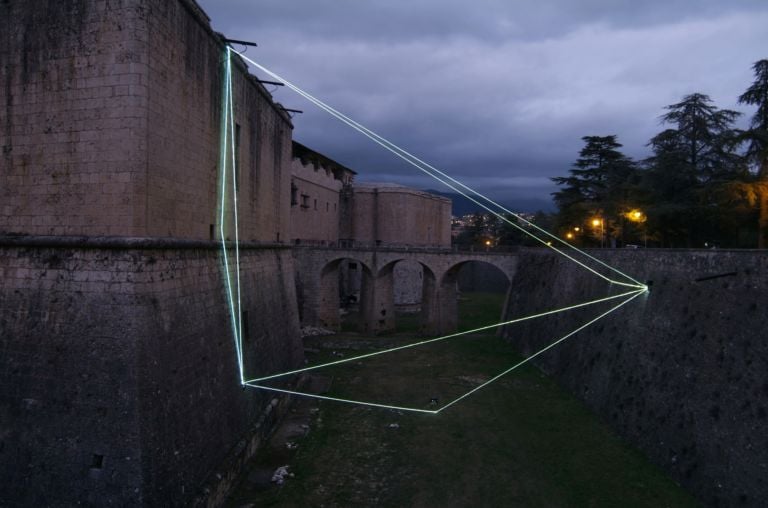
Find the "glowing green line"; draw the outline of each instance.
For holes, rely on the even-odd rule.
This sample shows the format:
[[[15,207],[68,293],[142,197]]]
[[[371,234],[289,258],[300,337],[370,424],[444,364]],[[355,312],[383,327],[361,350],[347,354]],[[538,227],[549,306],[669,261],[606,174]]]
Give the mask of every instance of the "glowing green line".
[[[414,343],[344,359],[267,376],[248,380],[246,383],[253,382],[259,382],[294,374],[349,362],[415,347],[444,340],[482,331],[542,317],[620,298],[636,293],[641,290],[634,290],[632,291],[587,302],[573,305],[528,316],[517,318],[511,320],[443,336],[425,340]]]
[[[237,305],[238,335],[240,358],[239,358],[241,377],[241,383],[244,379],[243,352],[242,323],[241,283],[240,270],[239,241],[238,196],[238,189],[236,161],[236,149],[234,113],[232,80],[231,73],[231,64],[230,64],[228,76],[229,114],[232,137],[231,145],[232,163],[232,181],[235,237],[236,281]],[[231,51],[228,47],[228,58],[231,63]]]
[[[269,387],[255,384],[251,384],[251,382],[245,382],[244,385],[253,388],[289,394],[293,395],[304,396],[313,398],[338,402],[348,403],[386,409],[435,414],[439,411],[436,410],[426,410],[422,409],[390,405],[348,399],[344,399],[308,393]]]
[[[222,160],[221,209],[220,214],[220,229],[223,259],[224,258],[227,292],[229,303],[234,342],[240,374],[241,382],[243,378],[242,359],[242,352],[240,348],[239,333],[236,318],[234,311],[234,300],[231,282],[231,274],[227,252],[225,228],[225,221],[227,170],[226,158],[227,158],[229,89],[228,82],[231,78],[231,61],[229,51],[227,49],[227,59],[225,73],[225,81],[223,89],[224,99],[222,106],[222,144],[221,148]]]
[[[647,291],[643,290],[637,290],[634,295],[588,322],[572,331],[549,345],[504,371],[442,407],[437,411],[439,412],[444,410],[486,386],[497,380],[545,352],[559,344],[575,334],[618,309]]]
[[[638,296],[646,292],[645,290],[638,290],[620,296],[625,296],[629,294],[633,294],[631,297],[591,320],[585,324],[537,352],[514,365],[500,374],[473,389],[440,408],[436,410],[426,410],[418,408],[390,405],[378,403],[333,397],[264,386],[255,384],[251,381],[246,381],[244,385],[254,388],[307,397],[338,402],[355,404],[379,408],[432,414],[436,414],[455,404],[484,387],[496,381],[505,375],[560,343],[588,326],[612,313]]]
[[[609,282],[624,286],[645,289],[644,285],[628,275],[568,243],[531,222],[508,210],[494,201],[423,161],[417,157],[339,112],[280,76],[240,53],[240,56],[274,78],[279,80],[295,92],[330,114],[421,171],[430,176],[499,218],[531,237],[598,276]],[[477,196],[547,235],[611,270],[634,282],[633,284],[613,280],[600,273],[538,237],[484,204],[476,200],[451,184],[430,172],[431,170],[441,175]]]

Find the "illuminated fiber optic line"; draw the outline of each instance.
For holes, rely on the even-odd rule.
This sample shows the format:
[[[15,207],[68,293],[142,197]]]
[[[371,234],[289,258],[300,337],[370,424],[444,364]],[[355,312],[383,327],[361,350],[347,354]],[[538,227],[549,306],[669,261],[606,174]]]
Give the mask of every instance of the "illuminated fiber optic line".
[[[438,410],[427,410],[423,409],[391,405],[348,399],[339,398],[289,390],[265,386],[246,381],[244,385],[252,388],[265,390],[319,399],[332,401],[373,407],[385,409],[433,414],[437,414]]]
[[[631,295],[627,299],[560,338],[551,344],[545,347],[485,382],[438,409],[431,410],[363,401],[326,396],[259,385],[247,380],[243,385],[253,388],[338,402],[348,403],[386,409],[431,414],[437,414],[448,408],[494,382],[538,356],[566,340],[580,331],[612,313],[635,298],[646,292],[646,290],[638,290],[627,293]]]
[[[647,292],[647,290],[638,290],[626,300],[622,302],[563,336],[552,343],[526,358],[492,378],[474,388],[468,392],[440,408],[436,412],[440,412],[455,404],[481,389],[496,381],[502,377],[566,340],[575,334],[593,324],[597,321],[607,316],[639,296]]]
[[[222,107],[222,132],[221,161],[222,173],[221,177],[220,232],[226,284],[234,342],[241,383],[244,379],[242,346],[238,324],[235,313],[235,306],[232,285],[232,277],[227,250],[225,226],[225,218],[227,183],[227,151],[229,124],[229,112],[231,72],[231,56],[228,48],[227,54],[223,91],[224,97]]]
[[[284,82],[292,90],[343,122],[371,139],[423,172],[482,207],[486,210],[519,229],[535,239],[543,243],[548,247],[553,248],[541,239],[502,216],[497,212],[478,202],[430,172],[430,169],[476,195],[490,204],[513,216],[565,245],[636,283],[630,287],[644,288],[642,284],[626,274],[570,244],[490,199],[415,156],[319,100],[278,75],[247,57],[239,53],[243,58],[268,74]],[[562,253],[558,248],[553,250]]]
[[[608,299],[630,296],[627,300],[614,307],[613,311],[646,291],[647,287],[626,274],[570,244],[518,215],[425,162],[327,105],[240,53],[241,57],[275,78],[282,81],[295,92],[419,170],[445,185],[505,222],[608,282],[638,289]],[[341,363],[423,344],[498,326],[563,311],[561,309],[518,319],[444,337],[338,361],[249,381],[243,381],[243,353],[241,312],[238,312],[238,322],[233,324],[236,338],[242,382],[252,387],[277,391],[291,392],[252,384],[258,381]],[[601,265],[636,283],[632,284],[613,280],[555,247],[488,206],[494,206],[552,238]],[[235,164],[235,144],[233,139],[231,144],[232,150],[234,212],[235,218],[235,238],[238,302],[238,309],[241,309],[239,261],[239,237],[237,231],[237,188]],[[233,98],[231,75],[231,53],[239,53],[228,47],[228,111],[232,135],[234,139],[234,121]],[[407,408],[324,397],[329,399],[396,409],[410,410],[433,414],[443,409],[431,411],[414,408]],[[437,175],[441,175],[489,204],[480,202]],[[609,311],[555,342],[558,343],[611,312]],[[228,282],[230,294],[230,303],[234,319],[234,303],[231,293],[231,281],[228,267]],[[597,302],[589,302],[571,307],[576,308]],[[224,247],[226,263],[226,243],[222,242]],[[313,396],[299,392],[292,393]]]
[[[611,270],[637,283],[636,285],[624,285],[641,288],[645,287],[633,278],[593,256],[556,236],[476,191],[422,160],[355,121],[295,86],[287,82],[288,86],[297,93],[349,126],[368,137],[415,167],[498,217],[513,226],[532,237],[546,246],[564,255],[575,262],[580,263],[526,230],[502,216],[497,212],[480,203],[440,178],[431,173],[427,168],[443,176],[474,194],[480,198],[486,200],[490,204],[513,216],[554,239]],[[243,57],[266,72],[284,81],[284,79],[248,58]],[[602,275],[590,269],[594,274]],[[619,282],[604,278],[611,282]],[[585,264],[581,266],[589,269]]]
[[[473,329],[421,341],[414,343],[365,354],[285,372],[257,378],[247,380],[245,383],[255,383],[322,368],[346,363],[397,351],[416,347],[449,339],[516,323],[543,317],[600,303],[632,295],[643,290],[635,290],[619,294],[561,308],[543,312]]]
[[[224,95],[222,105],[221,163],[221,209],[219,217],[219,232],[221,236],[221,248],[224,260],[224,270],[227,289],[227,297],[229,301],[230,315],[232,323],[232,331],[240,374],[241,382],[243,377],[242,370],[242,354],[234,309],[235,309],[234,297],[232,293],[232,276],[227,253],[226,232],[224,228],[227,190],[227,147],[229,128],[229,81],[231,77],[231,62],[229,49],[226,53],[226,67],[224,73],[224,83],[222,91]]]
[[[236,164],[237,162],[235,140],[234,102],[234,96],[232,83],[231,62],[231,51],[228,47],[228,60],[230,63],[228,75],[228,85],[230,128],[231,135],[232,173],[233,206],[234,214],[235,247],[237,294],[238,344],[239,342],[241,382],[244,376],[243,369],[242,313],[241,287],[239,245],[238,194],[237,169]]]
[[[283,82],[292,90],[344,123],[356,130],[392,153],[476,204],[485,210],[543,244],[598,276],[609,282],[629,287],[644,289],[645,285],[626,274],[547,231],[506,208],[422,160],[334,109],[280,76],[242,54],[237,53],[244,59],[271,76]],[[632,281],[634,284],[613,280],[555,247],[486,205],[478,201],[446,181],[432,173],[432,171],[444,177],[496,207],[523,222],[599,264]]]

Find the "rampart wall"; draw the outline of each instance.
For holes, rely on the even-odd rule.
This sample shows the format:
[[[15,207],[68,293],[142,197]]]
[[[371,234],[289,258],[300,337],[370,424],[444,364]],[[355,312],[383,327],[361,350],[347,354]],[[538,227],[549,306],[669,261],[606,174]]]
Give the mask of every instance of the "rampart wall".
[[[0,2],[0,88],[4,99],[0,119],[0,440],[0,506],[187,506],[220,501],[243,461],[252,453],[283,402],[240,385],[219,244],[222,135],[225,47],[194,0],[15,0]],[[258,359],[245,368],[271,372],[297,366],[302,358],[291,253],[279,243],[288,240],[291,144],[291,119],[235,57],[232,76],[235,154],[226,156],[229,167],[236,161],[238,190],[243,314],[246,353]],[[227,186],[223,237],[233,239],[233,191]]]
[[[253,453],[263,433],[271,427],[272,395],[241,388],[219,253],[215,247],[180,248],[74,248],[58,246],[0,246],[0,279],[4,280],[0,310],[2,365],[0,374],[0,506],[120,505],[186,506],[225,491],[241,462]],[[244,340],[250,353],[245,368],[251,372],[287,370],[299,364],[303,356],[299,337],[290,249],[260,248],[242,249],[243,311],[247,322]]]
[[[651,291],[535,359],[538,366],[587,403],[601,417],[709,506],[764,506],[768,497],[768,434],[764,431],[768,417],[768,313],[764,312],[768,294],[768,256],[762,251],[658,251],[641,249],[591,252],[643,282],[651,281]],[[610,285],[562,257],[546,251],[520,251],[519,269],[513,281],[507,314],[510,318],[607,296]],[[505,336],[524,353],[531,354],[607,309],[609,303],[598,308],[579,310],[506,328]]]

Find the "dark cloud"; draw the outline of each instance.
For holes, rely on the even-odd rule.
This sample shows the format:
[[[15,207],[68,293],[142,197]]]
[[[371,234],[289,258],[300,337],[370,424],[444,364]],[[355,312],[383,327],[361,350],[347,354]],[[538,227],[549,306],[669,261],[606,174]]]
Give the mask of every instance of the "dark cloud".
[[[686,0],[618,1],[600,0],[523,2],[503,0],[455,1],[264,0],[197,0],[210,16],[215,29],[235,38],[255,40],[260,44],[246,54],[368,127],[471,186],[504,200],[526,195],[548,200],[553,189],[547,178],[566,173],[581,147],[581,136],[617,134],[627,154],[640,159],[647,155],[646,141],[661,129],[658,120],[664,105],[679,101],[683,95],[697,91],[709,94],[718,106],[739,109],[735,99],[751,83],[751,63],[768,55],[768,5],[763,1]],[[437,185],[294,94],[278,88],[274,97],[287,106],[306,110],[295,118],[295,138],[357,170],[364,181],[392,180],[409,185],[433,188]]]

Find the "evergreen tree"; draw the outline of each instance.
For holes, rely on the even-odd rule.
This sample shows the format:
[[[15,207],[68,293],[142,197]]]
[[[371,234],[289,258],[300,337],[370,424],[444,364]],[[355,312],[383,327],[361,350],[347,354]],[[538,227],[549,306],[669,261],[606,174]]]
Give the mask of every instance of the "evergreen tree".
[[[638,199],[647,216],[646,227],[650,237],[657,240],[661,246],[668,247],[691,244],[688,225],[695,219],[693,215],[697,206],[696,189],[698,184],[696,176],[686,157],[686,148],[679,132],[674,129],[667,129],[657,135],[648,143],[654,154],[643,162],[644,167],[638,193]]]
[[[649,216],[649,228],[655,230],[665,244],[677,245],[681,242],[690,247],[713,244],[734,246],[738,243],[739,222],[743,221],[745,198],[741,185],[749,176],[742,158],[736,151],[738,136],[732,125],[740,112],[718,109],[706,94],[696,93],[684,97],[681,102],[667,106],[668,112],[660,118],[663,122],[673,124],[675,128],[666,130],[653,138],[650,143],[655,155],[646,160],[646,170],[643,181]]]
[[[763,59],[754,63],[753,68],[755,76],[755,81],[739,98],[739,103],[757,106],[757,110],[751,120],[749,130],[745,132],[743,136],[749,143],[746,155],[747,159],[752,166],[755,174],[755,180],[752,186],[752,192],[751,196],[758,206],[758,248],[768,248],[768,59]]]
[[[635,179],[636,168],[632,160],[619,151],[622,146],[616,139],[615,135],[607,136],[586,136],[582,138],[585,144],[572,168],[568,177],[557,177],[551,179],[564,188],[552,194],[559,210],[558,221],[561,229],[585,224],[590,217],[598,217],[604,221],[600,229],[600,236],[605,235],[612,245],[622,233],[624,221],[621,215],[626,211],[630,189]]]
[[[701,183],[721,179],[727,176],[733,168],[733,164],[736,159],[733,149],[734,138],[733,123],[742,113],[730,110],[719,110],[706,94],[696,93],[684,97],[681,102],[667,106],[668,113],[661,117],[663,123],[675,124],[678,135],[678,141],[685,154],[685,171],[693,173]]]

